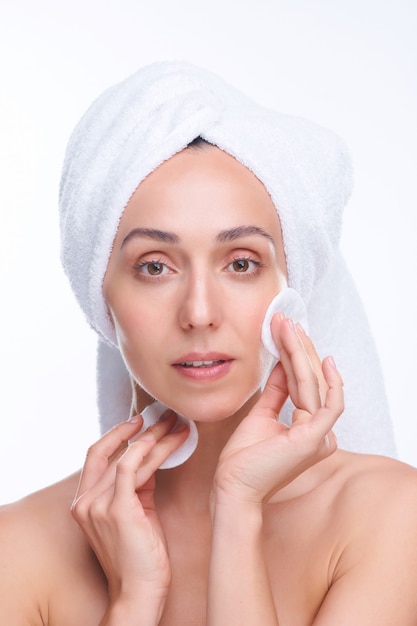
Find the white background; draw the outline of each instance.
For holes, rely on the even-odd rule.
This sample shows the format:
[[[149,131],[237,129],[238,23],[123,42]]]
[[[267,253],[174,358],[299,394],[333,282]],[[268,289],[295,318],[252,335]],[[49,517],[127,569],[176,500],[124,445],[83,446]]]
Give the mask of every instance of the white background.
[[[284,112],[302,115],[335,130],[347,140],[355,166],[355,192],[346,212],[343,249],[367,307],[383,364],[401,460],[417,465],[416,353],[417,187],[417,92],[416,43],[417,10],[415,0],[205,0],[73,0],[67,3],[56,0],[3,0],[0,10],[0,328],[0,502],[9,501],[67,475],[81,466],[87,446],[98,437],[95,401],[95,339],[74,302],[60,266],[57,209],[57,190],[65,146],[72,128],[88,105],[103,89],[152,61],[184,59],[211,69],[264,104]]]

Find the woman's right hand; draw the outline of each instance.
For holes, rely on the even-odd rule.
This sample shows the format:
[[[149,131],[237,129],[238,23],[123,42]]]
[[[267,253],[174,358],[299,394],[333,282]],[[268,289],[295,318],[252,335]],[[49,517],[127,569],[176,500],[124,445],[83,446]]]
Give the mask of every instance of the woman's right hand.
[[[139,432],[143,422],[140,416],[118,425],[107,433],[89,449],[82,472],[78,489],[72,507],[73,516],[85,534],[101,565],[108,581],[110,612],[112,606],[125,607],[127,611],[117,614],[127,616],[130,610],[153,606],[161,614],[170,582],[171,572],[164,533],[157,516],[154,499],[155,472],[171,453],[184,442],[188,434],[188,427],[181,425],[175,428],[176,416],[169,409],[158,422],[139,435],[134,442],[127,446],[128,441]]]

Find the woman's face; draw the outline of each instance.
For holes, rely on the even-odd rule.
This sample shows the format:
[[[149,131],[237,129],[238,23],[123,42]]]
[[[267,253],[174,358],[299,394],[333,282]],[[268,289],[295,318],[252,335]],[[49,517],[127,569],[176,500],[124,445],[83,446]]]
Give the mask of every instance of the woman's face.
[[[231,156],[215,147],[184,150],[161,165],[140,184],[123,213],[115,240],[104,282],[104,294],[122,353],[132,376],[150,395],[187,417],[199,421],[212,421],[231,416],[253,400],[272,361],[261,344],[261,325],[270,300],[286,285],[286,271],[279,220],[271,200],[262,183],[246,168]]]

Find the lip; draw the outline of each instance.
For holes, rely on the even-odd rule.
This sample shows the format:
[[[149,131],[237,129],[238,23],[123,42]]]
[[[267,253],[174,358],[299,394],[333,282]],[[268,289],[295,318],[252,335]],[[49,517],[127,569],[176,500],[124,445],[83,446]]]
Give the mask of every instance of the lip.
[[[216,352],[191,352],[179,357],[172,365],[177,372],[183,377],[200,382],[216,380],[226,375],[232,366],[234,358],[227,354]],[[196,367],[185,365],[193,362],[196,363],[207,363],[207,365]],[[213,362],[213,365],[208,365],[208,362]]]
[[[212,352],[191,352],[181,356],[172,363],[174,365],[178,365],[186,362],[205,361],[229,361],[234,359],[228,354],[217,352]]]

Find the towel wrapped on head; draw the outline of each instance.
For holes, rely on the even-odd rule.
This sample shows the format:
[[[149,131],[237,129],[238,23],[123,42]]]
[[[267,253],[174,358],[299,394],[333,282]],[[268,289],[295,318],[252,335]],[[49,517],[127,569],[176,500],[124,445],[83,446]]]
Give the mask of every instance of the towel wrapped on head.
[[[362,304],[338,248],[342,222],[342,212],[351,192],[351,163],[344,143],[330,131],[300,118],[276,113],[259,105],[212,73],[187,63],[168,62],[149,65],[105,92],[91,106],[74,130],[67,149],[60,190],[60,206],[63,265],[79,303],[91,325],[100,335],[98,355],[98,400],[102,432],[128,417],[132,399],[132,390],[103,298],[102,283],[120,218],[132,194],[143,179],[163,162],[183,149],[199,136],[233,156],[256,175],[268,191],[280,218],[290,286],[300,294],[307,308],[309,332],[321,356],[333,355],[345,380],[346,408],[335,429],[341,447],[355,451],[395,455],[395,448],[380,366]],[[289,422],[292,408],[288,402],[281,418]]]

